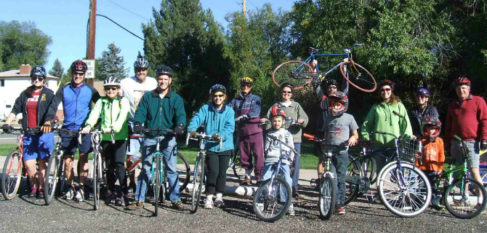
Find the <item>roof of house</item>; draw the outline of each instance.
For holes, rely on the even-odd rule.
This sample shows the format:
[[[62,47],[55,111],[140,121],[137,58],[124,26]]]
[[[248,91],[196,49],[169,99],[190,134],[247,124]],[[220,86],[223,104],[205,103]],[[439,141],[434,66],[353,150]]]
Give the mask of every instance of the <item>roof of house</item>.
[[[18,70],[10,70],[8,71],[0,72],[0,78],[17,78],[19,79],[24,78],[29,78],[30,80],[30,73],[20,73],[20,71]],[[52,79],[57,80],[61,79],[59,77],[51,76],[52,75],[47,75],[47,79]]]

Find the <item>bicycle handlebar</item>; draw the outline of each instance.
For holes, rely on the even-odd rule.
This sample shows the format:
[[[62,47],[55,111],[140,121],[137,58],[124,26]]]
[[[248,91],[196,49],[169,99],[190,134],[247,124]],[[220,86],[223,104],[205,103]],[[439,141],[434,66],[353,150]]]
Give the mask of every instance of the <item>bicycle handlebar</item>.
[[[300,154],[295,150],[295,149],[284,142],[278,138],[272,135],[269,134],[267,135],[266,136],[278,142],[282,145],[283,145],[288,148],[297,156]]]
[[[194,141],[202,140],[206,140],[206,142],[213,143],[218,143],[219,145],[218,149],[221,150],[222,146],[222,140],[221,135],[219,140],[209,140],[213,137],[211,135],[207,135],[207,134],[203,132],[204,133],[197,133],[195,137],[191,137],[190,133],[187,134],[186,141],[186,146],[190,145],[189,144],[189,140],[196,140]]]

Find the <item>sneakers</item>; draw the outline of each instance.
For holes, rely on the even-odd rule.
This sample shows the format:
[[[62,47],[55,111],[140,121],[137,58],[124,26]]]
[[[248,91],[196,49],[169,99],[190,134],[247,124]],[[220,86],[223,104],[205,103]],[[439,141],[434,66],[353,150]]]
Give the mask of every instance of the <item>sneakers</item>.
[[[291,216],[295,216],[295,212],[294,208],[293,203],[291,203],[288,209],[288,214]]]
[[[336,209],[335,210],[336,214],[340,215],[344,215],[346,213],[345,208],[345,206],[341,205],[337,205]]]
[[[445,209],[445,207],[443,205],[439,204],[432,204],[431,207],[436,210],[439,211],[441,211]]]
[[[132,203],[126,207],[126,209],[131,210],[135,210],[143,207],[144,206],[144,202],[141,202],[137,201],[133,203]]]
[[[32,187],[31,190],[30,194],[29,192],[29,197],[35,197],[37,193],[37,189],[38,191],[37,187]]]
[[[224,206],[224,202],[222,198],[216,198],[214,204],[215,207],[219,208],[223,208]]]
[[[184,210],[184,206],[182,202],[181,201],[177,201],[172,203],[172,207],[177,210]]]
[[[76,192],[76,193],[75,197],[74,197],[77,202],[83,202],[85,199],[84,192],[82,188],[79,188]]]
[[[73,187],[71,186],[70,186],[64,197],[67,200],[71,200],[73,199],[75,195],[75,191]]]
[[[207,209],[212,209],[214,205],[212,198],[210,197],[209,199],[208,197],[205,201],[204,208]]]
[[[37,199],[44,199],[45,196],[44,191],[43,189],[38,189],[37,195]]]

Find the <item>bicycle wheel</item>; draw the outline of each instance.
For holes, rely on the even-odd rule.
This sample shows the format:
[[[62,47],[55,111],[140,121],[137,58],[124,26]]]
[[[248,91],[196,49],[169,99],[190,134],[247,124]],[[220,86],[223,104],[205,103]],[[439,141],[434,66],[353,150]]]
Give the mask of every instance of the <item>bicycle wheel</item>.
[[[180,192],[183,192],[189,182],[190,178],[190,174],[191,170],[189,165],[186,159],[182,154],[178,152],[177,154],[178,158],[178,164],[177,169],[178,175],[178,179],[180,183]]]
[[[340,65],[340,72],[343,78],[353,86],[361,91],[369,93],[375,91],[377,87],[377,83],[373,75],[369,71],[359,64],[354,62],[349,61],[347,62],[342,62]]]
[[[355,160],[349,162],[349,164],[347,169],[346,180],[346,185],[345,202],[344,204],[346,205],[352,201],[358,196],[359,192],[359,185],[362,179],[362,176],[360,168],[360,164]]]
[[[102,167],[101,154],[97,153],[94,155],[93,162],[93,177],[92,181],[93,185],[94,205],[94,210],[98,210],[100,207],[100,193],[101,185],[100,185],[102,178]]]
[[[402,217],[412,217],[420,214],[427,208],[431,200],[432,190],[429,182],[426,176],[422,171],[418,169],[412,164],[403,162],[401,165],[401,169],[398,170],[397,163],[391,163],[385,167],[378,178],[379,195],[385,206],[393,213]]]
[[[18,190],[20,186],[22,176],[23,164],[20,151],[16,149],[11,151],[7,157],[4,164],[2,175],[2,193],[5,199],[12,200],[17,194]]]
[[[201,196],[203,186],[204,182],[204,172],[205,167],[204,162],[204,157],[199,154],[198,153],[195,163],[193,174],[193,179],[192,184],[193,186],[191,200],[191,213],[195,213],[197,211]]]
[[[313,79],[311,75],[316,75],[312,71],[312,67],[307,63],[297,60],[291,60],[284,62],[277,66],[274,70],[272,74],[272,79],[274,84],[279,87],[284,83],[289,83],[293,85],[295,90],[301,89],[305,86],[311,83]]]
[[[238,152],[233,156],[232,161],[233,159],[232,169],[235,176],[240,180],[246,179],[245,178],[245,170],[242,166],[241,164],[239,152]]]
[[[377,167],[376,162],[374,158],[370,156],[368,156],[361,159],[361,168],[364,176],[366,176],[369,180],[371,184],[375,182],[377,177]]]
[[[320,215],[322,219],[329,219],[334,212],[335,211],[336,195],[336,180],[329,174],[325,174],[323,178],[322,179],[320,186],[319,203],[319,207]]]
[[[60,163],[60,159],[58,157],[56,152],[52,153],[49,159],[48,164],[45,175],[44,187],[43,188],[45,193],[44,197],[46,205],[49,205],[53,199],[56,191],[56,187],[58,182],[58,175]]]
[[[65,189],[67,185],[67,181],[65,173],[65,166],[63,157],[62,156],[59,162],[60,163],[58,167],[58,180],[55,191],[57,196],[64,196],[65,194]]]
[[[279,176],[274,179],[270,179],[262,183],[257,190],[254,197],[253,203],[253,207],[254,211],[258,218],[264,221],[271,222],[275,221],[281,218],[287,211],[291,203],[291,189],[289,185],[282,177]]]
[[[161,183],[161,159],[159,155],[154,155],[156,156],[155,161],[156,166],[155,167],[153,181],[152,187],[153,189],[153,199],[155,211],[154,212],[154,216],[157,216],[158,214],[158,204],[160,199]]]
[[[475,217],[481,213],[485,209],[486,203],[486,192],[482,185],[476,181],[470,178],[466,179],[460,179],[455,181],[450,185],[446,191],[445,198],[445,205],[448,211],[453,215],[458,218],[467,219]]]

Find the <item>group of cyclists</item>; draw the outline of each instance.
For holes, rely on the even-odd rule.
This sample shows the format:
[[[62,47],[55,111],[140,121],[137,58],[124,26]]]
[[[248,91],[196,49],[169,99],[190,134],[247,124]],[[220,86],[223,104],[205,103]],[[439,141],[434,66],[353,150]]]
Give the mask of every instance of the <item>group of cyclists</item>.
[[[105,97],[101,97],[97,91],[85,82],[87,66],[81,59],[71,64],[72,80],[55,93],[46,86],[46,70],[41,66],[34,66],[31,71],[32,85],[21,93],[2,128],[7,133],[17,114],[22,113],[22,127],[24,131],[24,162],[31,186],[29,195],[40,197],[44,196],[43,183],[48,158],[54,147],[54,135],[52,127],[58,106],[62,101],[64,113],[63,128],[68,131],[60,131],[68,184],[65,188],[65,198],[83,201],[89,191],[86,185],[88,173],[88,155],[91,151],[90,131],[99,126],[103,133],[101,147],[108,171],[106,201],[133,210],[143,207],[148,189],[154,150],[159,140],[169,183],[169,198],[174,209],[183,210],[177,172],[177,148],[176,135],[182,135],[186,130],[190,136],[197,136],[196,130],[202,125],[206,134],[211,136],[213,141],[222,141],[221,147],[214,143],[207,143],[206,197],[204,208],[223,207],[227,168],[236,144],[239,148],[241,163],[245,171],[245,176],[240,185],[251,185],[265,179],[268,163],[274,161],[280,152],[273,151],[272,142],[264,133],[266,129],[273,128],[269,132],[283,140],[297,153],[293,155],[287,181],[292,188],[293,198],[299,198],[298,188],[302,132],[309,122],[308,116],[299,103],[293,100],[294,85],[287,83],[280,84],[280,99],[261,117],[261,97],[252,93],[254,78],[244,76],[240,81],[240,93],[229,101],[226,87],[220,84],[213,85],[209,91],[209,102],[201,107],[191,119],[186,129],[186,115],[183,98],[171,89],[174,73],[170,67],[162,65],[155,68],[156,78],[148,77],[149,61],[139,53],[134,65],[135,75],[127,78],[109,77],[104,82]],[[331,144],[345,145],[344,149],[335,155],[332,161],[336,173],[338,188],[336,210],[337,214],[345,214],[344,200],[346,170],[349,162],[348,147],[356,145],[361,133],[362,139],[373,141],[374,155],[379,171],[394,138],[386,134],[372,134],[378,131],[391,133],[398,136],[407,135],[424,140],[424,161],[435,165],[420,168],[431,171],[431,179],[439,175],[444,161],[443,142],[439,136],[441,124],[436,108],[428,103],[430,92],[424,87],[417,91],[417,107],[412,111],[408,112],[398,96],[394,95],[395,83],[384,79],[379,85],[377,102],[373,104],[360,128],[352,115],[348,113],[348,82],[342,81],[340,89],[337,81],[332,79],[317,80],[313,81],[314,91],[320,103],[320,112],[316,118],[316,136],[327,139]],[[452,137],[456,134],[468,143],[469,150],[468,165],[475,179],[481,183],[479,171],[479,149],[487,149],[487,106],[484,99],[470,93],[470,79],[460,76],[455,84],[458,99],[450,104],[445,124],[445,148],[450,150],[457,163],[464,163],[458,148],[460,143]],[[142,170],[136,181],[133,173],[126,176],[126,167],[142,155]],[[79,150],[78,172],[79,182],[75,185],[73,171],[75,149]],[[150,129],[172,130],[174,134],[155,134]],[[129,203],[128,194],[129,188],[135,192],[134,201]],[[318,177],[324,172],[321,161],[317,167]],[[130,134],[144,134],[144,137],[130,138]],[[83,136],[78,140],[79,131]],[[238,135],[234,142],[234,132]],[[256,179],[252,181],[252,171]],[[289,213],[294,214],[291,206]],[[320,154],[319,145],[316,154]],[[433,148],[429,143],[436,143]]]

